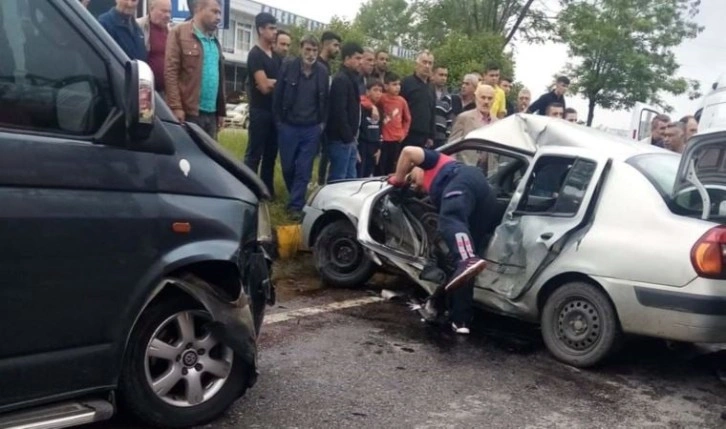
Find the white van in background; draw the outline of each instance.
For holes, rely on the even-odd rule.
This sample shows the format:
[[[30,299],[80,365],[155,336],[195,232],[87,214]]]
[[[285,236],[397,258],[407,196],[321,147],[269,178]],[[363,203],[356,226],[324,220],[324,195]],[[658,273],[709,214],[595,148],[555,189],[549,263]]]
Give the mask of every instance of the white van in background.
[[[705,96],[702,106],[696,114],[696,116],[699,122],[698,133],[701,133],[707,130],[719,128],[726,128],[726,72],[719,77],[719,79],[712,85],[712,90],[709,94]]]
[[[654,118],[658,115],[662,113],[662,109],[636,101],[631,118],[630,133],[629,137],[638,142],[646,143],[650,144],[651,132],[651,125]]]

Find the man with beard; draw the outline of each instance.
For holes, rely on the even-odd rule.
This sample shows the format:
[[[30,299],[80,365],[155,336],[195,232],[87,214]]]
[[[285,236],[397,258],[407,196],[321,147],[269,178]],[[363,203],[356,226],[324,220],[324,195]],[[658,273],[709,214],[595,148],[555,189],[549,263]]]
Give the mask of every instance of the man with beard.
[[[274,49],[275,52],[278,56],[281,62],[285,60],[288,56],[292,41],[290,33],[286,31],[282,30],[278,30],[277,32]]]
[[[329,84],[331,80],[331,74],[330,61],[336,58],[340,52],[342,40],[338,34],[330,31],[323,32],[321,41],[322,45],[318,59],[318,62],[326,68]],[[326,135],[324,132],[320,138],[319,151],[320,149],[320,159],[318,167],[318,185],[323,186],[327,180],[327,173],[329,162],[326,146]]]
[[[317,62],[319,44],[315,36],[309,35],[300,40],[300,56],[283,63],[279,74],[281,78],[274,89],[273,109],[278,129],[278,142],[284,180],[290,196],[287,208],[294,220],[302,219],[302,209],[305,203],[306,190],[309,183],[321,133],[327,117],[328,101],[328,76],[325,66]]]
[[[381,82],[385,82],[385,77],[389,70],[389,53],[384,50],[379,50],[375,56],[375,67],[373,73],[373,77]]]

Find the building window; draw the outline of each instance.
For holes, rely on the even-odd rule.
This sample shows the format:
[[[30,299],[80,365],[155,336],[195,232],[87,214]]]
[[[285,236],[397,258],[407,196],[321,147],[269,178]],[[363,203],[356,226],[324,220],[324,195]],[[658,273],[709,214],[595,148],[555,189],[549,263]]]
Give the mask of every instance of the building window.
[[[234,53],[235,47],[235,43],[236,21],[230,20],[229,24],[229,28],[223,31],[223,49],[225,53]]]
[[[236,23],[236,32],[235,47],[237,51],[245,52],[249,52],[251,48],[252,40],[252,26],[249,24]]]

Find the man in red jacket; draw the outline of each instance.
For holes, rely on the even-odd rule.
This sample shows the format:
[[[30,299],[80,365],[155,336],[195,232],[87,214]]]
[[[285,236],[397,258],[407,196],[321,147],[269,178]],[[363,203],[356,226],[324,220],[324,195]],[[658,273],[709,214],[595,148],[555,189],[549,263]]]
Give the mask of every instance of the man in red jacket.
[[[439,231],[446,243],[448,248],[458,259],[458,265],[448,282],[444,284],[433,294],[424,307],[426,312],[435,314],[436,301],[445,293],[451,294],[452,298],[450,313],[453,331],[460,334],[468,334],[473,300],[473,279],[486,268],[486,262],[478,256],[484,235],[496,226],[498,220],[495,213],[496,205],[495,197],[481,169],[463,164],[446,155],[433,150],[409,146],[402,150],[395,174],[390,177],[388,183],[395,187],[402,187],[411,182],[429,194],[432,201],[439,211]]]

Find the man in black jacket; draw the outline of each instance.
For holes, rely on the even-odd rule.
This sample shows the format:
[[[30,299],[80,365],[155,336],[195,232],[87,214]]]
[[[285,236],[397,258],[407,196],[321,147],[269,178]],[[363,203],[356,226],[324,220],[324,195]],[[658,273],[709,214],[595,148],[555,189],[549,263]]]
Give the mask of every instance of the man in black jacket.
[[[545,116],[547,107],[554,103],[559,103],[566,109],[566,105],[564,95],[570,84],[570,80],[565,76],[561,76],[557,78],[556,85],[553,91],[543,94],[540,98],[530,105],[527,111],[529,113],[537,113],[540,115]]]
[[[342,48],[343,65],[333,79],[330,90],[330,108],[326,130],[326,134],[328,141],[328,156],[330,163],[328,182],[336,180],[357,178],[357,134],[361,118],[360,101],[359,75],[357,71],[364,51],[358,43],[348,42]]]
[[[279,73],[280,78],[275,86],[273,101],[273,111],[278,129],[278,143],[284,181],[290,195],[288,208],[293,218],[300,218],[305,201],[306,190],[310,181],[315,156],[317,152],[319,139],[327,117],[328,91],[328,76],[326,67],[317,61],[319,42],[314,36],[308,35],[301,39],[300,46],[301,56],[284,62]]]
[[[435,89],[429,82],[433,72],[434,57],[429,51],[423,51],[417,57],[414,74],[405,78],[401,84],[401,96],[407,101],[411,115],[412,121],[408,136],[403,142],[403,146],[413,146],[429,148],[433,147],[436,130],[436,98]]]

